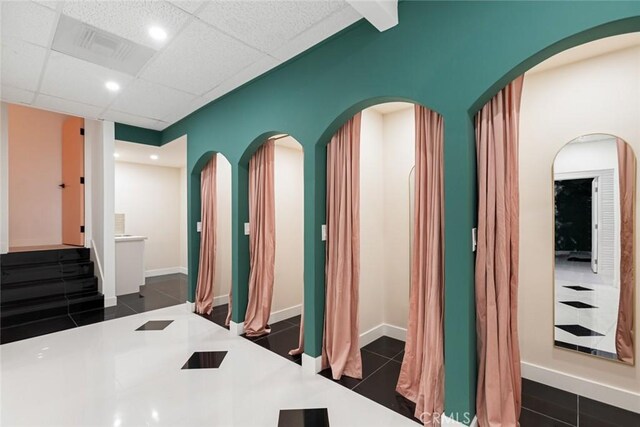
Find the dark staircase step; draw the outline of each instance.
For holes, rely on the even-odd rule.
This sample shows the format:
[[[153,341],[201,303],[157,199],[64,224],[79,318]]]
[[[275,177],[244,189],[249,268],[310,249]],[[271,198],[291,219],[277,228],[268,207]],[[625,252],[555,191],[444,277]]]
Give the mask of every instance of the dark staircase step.
[[[8,304],[51,297],[59,297],[70,296],[75,294],[97,292],[98,290],[98,282],[96,276],[90,276],[86,277],[74,278],[64,280],[60,279],[35,281],[31,282],[13,283],[3,285],[0,291],[0,306],[4,307]]]
[[[104,307],[104,296],[97,292],[91,292],[77,294],[67,297],[61,296],[42,298],[35,300],[24,301],[3,306],[0,315],[0,321],[2,328],[8,327],[43,319],[65,315],[71,313],[100,308]]]
[[[71,248],[48,250],[43,250],[20,252],[7,253],[0,256],[0,265],[2,268],[21,265],[27,265],[44,264],[60,262],[79,261],[88,261],[90,258],[90,248],[78,247],[76,248]]]
[[[92,261],[88,260],[81,260],[77,261],[72,261],[19,265],[2,267],[0,279],[0,286],[2,286],[19,283],[49,280],[61,280],[82,277],[90,277],[94,275],[94,266]]]

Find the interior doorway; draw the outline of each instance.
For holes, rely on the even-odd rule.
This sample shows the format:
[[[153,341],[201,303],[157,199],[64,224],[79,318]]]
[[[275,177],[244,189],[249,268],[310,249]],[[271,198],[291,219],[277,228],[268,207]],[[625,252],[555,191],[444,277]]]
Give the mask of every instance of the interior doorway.
[[[69,246],[85,246],[85,191],[84,118],[77,117],[16,105],[8,105],[9,184],[9,252],[63,248]]]

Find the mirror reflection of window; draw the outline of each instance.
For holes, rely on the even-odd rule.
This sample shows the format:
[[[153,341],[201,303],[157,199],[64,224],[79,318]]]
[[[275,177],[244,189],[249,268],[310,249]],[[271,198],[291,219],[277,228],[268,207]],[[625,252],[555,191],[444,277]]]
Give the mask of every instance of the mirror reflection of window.
[[[568,143],[558,152],[553,165],[554,182],[555,306],[555,346],[633,364],[633,301],[626,297],[635,285],[633,274],[633,203],[629,204],[629,198],[633,199],[635,176],[635,158],[629,163],[630,149],[626,143],[611,135],[595,134],[580,137]],[[634,179],[628,179],[630,173]]]

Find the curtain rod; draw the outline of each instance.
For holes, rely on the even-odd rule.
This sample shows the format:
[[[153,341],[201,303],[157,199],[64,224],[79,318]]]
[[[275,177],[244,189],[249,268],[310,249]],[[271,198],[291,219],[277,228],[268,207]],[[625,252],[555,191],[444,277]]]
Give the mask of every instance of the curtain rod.
[[[291,136],[288,134],[282,134],[280,135],[275,137],[271,137],[267,139],[273,140],[275,140],[273,141],[281,139]]]

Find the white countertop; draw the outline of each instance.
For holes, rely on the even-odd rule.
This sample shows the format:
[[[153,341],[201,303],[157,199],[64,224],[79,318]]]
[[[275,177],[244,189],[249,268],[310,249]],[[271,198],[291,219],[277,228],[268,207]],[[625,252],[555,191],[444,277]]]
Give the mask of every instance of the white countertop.
[[[148,238],[144,236],[128,235],[116,235],[115,238],[116,243],[119,242],[142,241],[147,239]]]

